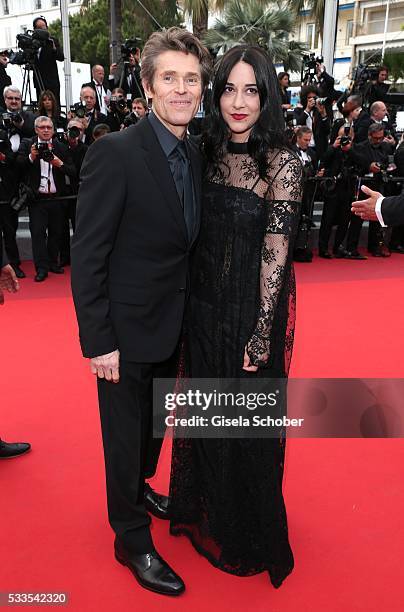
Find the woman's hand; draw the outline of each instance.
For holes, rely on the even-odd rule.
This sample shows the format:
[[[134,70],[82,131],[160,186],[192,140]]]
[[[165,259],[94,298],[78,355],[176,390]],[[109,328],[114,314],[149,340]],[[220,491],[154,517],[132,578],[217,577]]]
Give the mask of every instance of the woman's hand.
[[[247,352],[247,348],[245,348],[243,364],[243,370],[250,372],[256,372],[258,369],[258,367],[250,364],[250,359]]]

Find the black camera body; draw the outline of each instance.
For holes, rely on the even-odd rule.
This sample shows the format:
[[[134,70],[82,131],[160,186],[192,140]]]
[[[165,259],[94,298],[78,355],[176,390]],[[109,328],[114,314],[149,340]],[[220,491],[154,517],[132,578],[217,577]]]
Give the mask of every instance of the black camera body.
[[[38,157],[44,161],[49,163],[54,159],[54,155],[52,151],[53,146],[52,145],[52,144],[47,142],[41,143],[40,144],[39,142],[35,144],[35,147],[39,154]]]
[[[323,64],[324,60],[323,56],[317,56],[312,52],[307,55],[303,55],[303,59],[301,71],[301,81],[305,84],[309,84],[313,82],[315,77],[318,65]]]
[[[80,137],[80,130],[77,126],[73,126],[69,128],[68,129],[67,134],[68,138],[72,139],[76,139]]]
[[[20,50],[9,58],[11,64],[21,65],[33,63],[40,48],[41,48],[50,42],[50,36],[48,30],[37,29],[33,30],[28,30],[24,33],[16,35],[17,45]]]
[[[2,116],[2,124],[4,128],[4,129],[9,130],[14,126],[14,123],[19,124],[23,121],[23,118],[20,112],[13,112],[11,113],[3,113]]]
[[[138,118],[136,114],[132,111],[127,115],[123,121],[123,124],[125,128],[132,126],[130,125],[134,125],[138,122]]]
[[[112,112],[122,113],[126,110],[127,104],[125,98],[121,96],[111,96],[109,104],[110,111]]]
[[[70,107],[70,111],[71,113],[76,115],[76,117],[80,118],[84,118],[86,114],[86,107],[85,103],[81,102],[77,102],[79,103],[76,103]]]
[[[130,59],[130,55],[134,55],[139,47],[139,43],[142,39],[134,38],[132,39],[126,39],[124,43],[121,46],[121,57],[124,62],[129,63]]]

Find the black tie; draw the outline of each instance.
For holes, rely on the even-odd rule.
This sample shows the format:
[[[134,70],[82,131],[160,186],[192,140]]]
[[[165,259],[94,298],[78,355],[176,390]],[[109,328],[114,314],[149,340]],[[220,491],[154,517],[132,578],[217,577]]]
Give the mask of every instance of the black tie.
[[[193,188],[191,168],[187,153],[186,146],[184,141],[179,141],[175,150],[178,156],[178,165],[179,167],[177,187],[179,191],[180,198],[183,209],[185,222],[187,227],[188,238],[191,240],[193,234],[194,224],[194,205]]]

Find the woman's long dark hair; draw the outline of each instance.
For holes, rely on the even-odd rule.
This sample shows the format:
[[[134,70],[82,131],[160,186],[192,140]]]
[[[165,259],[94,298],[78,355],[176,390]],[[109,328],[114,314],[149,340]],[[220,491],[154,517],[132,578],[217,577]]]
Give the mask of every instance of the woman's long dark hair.
[[[51,90],[44,90],[40,95],[38,102],[38,107],[39,115],[42,116],[42,115],[47,116],[47,112],[45,109],[43,102],[44,98],[49,98],[52,102],[52,118],[57,119],[60,114],[59,106],[56,98],[54,94]]]
[[[248,45],[241,45],[232,48],[220,59],[215,68],[215,75],[213,83],[210,110],[206,123],[206,128],[202,137],[202,149],[207,160],[209,173],[220,171],[219,166],[227,149],[227,142],[230,136],[229,129],[222,116],[220,109],[220,99],[228,82],[230,72],[238,62],[244,61],[253,67],[260,99],[261,111],[257,121],[251,131],[248,142],[248,153],[256,163],[260,177],[265,178],[268,166],[268,151],[277,148],[284,148],[288,146],[284,128],[285,124],[281,107],[280,89],[276,73],[272,62],[267,54],[262,48]]]

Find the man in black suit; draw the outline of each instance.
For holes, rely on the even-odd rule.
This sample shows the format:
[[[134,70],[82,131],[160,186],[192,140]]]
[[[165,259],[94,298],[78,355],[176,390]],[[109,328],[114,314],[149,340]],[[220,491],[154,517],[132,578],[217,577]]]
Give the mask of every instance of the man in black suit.
[[[378,221],[382,227],[395,226],[404,224],[404,192],[397,196],[385,197],[379,192],[371,190],[368,186],[362,186],[362,192],[369,196],[368,199],[356,201],[352,203],[352,212],[363,220]]]
[[[86,123],[86,127],[83,140],[86,145],[90,145],[94,141],[93,134],[93,130],[95,126],[101,123],[108,123],[107,116],[96,109],[96,94],[93,88],[89,86],[86,86],[81,89],[80,96],[80,101],[86,105],[84,122]]]
[[[351,112],[354,116],[353,123],[355,145],[367,141],[368,137],[368,130],[372,122],[369,113],[362,108],[362,104],[363,102],[361,94],[355,94],[350,96],[349,96],[347,101],[351,106],[351,111],[356,111],[356,113]]]
[[[41,80],[40,81],[34,76],[34,84],[36,91],[38,101],[42,91],[47,89],[53,92],[60,108],[60,83],[56,61],[64,61],[64,55],[57,38],[47,37],[35,56],[35,65],[38,71]],[[40,30],[44,32],[48,32],[48,25],[46,19],[42,16],[34,19],[33,24],[34,30]]]
[[[35,129],[37,136],[32,139],[24,139],[21,143],[17,158],[17,163],[20,167],[26,182],[34,192],[38,199],[29,207],[30,229],[32,240],[33,257],[36,269],[35,282],[43,282],[47,277],[49,271],[60,275],[64,271],[58,263],[61,239],[63,214],[62,204],[58,197],[66,194],[66,177],[74,178],[76,173],[75,168],[67,147],[57,139],[53,139],[54,127],[51,119],[41,115],[35,121]]]
[[[95,91],[96,97],[96,104],[95,106],[96,110],[106,115],[108,111],[108,103],[107,99],[111,94],[110,90],[104,83],[105,72],[103,66],[99,65],[94,65],[91,70],[92,75],[92,79],[90,82],[82,84],[82,88],[87,87],[91,87]]]
[[[11,85],[11,77],[7,73],[6,69],[8,61],[8,50],[1,50],[0,53],[0,106],[4,106],[3,96],[3,92],[6,86]]]
[[[123,131],[111,133],[96,141],[87,152],[82,170],[77,209],[76,228],[72,243],[72,285],[83,354],[91,359],[91,370],[97,377],[106,471],[109,521],[115,533],[115,556],[120,563],[127,565],[142,586],[162,594],[179,595],[184,589],[184,584],[155,550],[150,531],[150,518],[146,509],[161,518],[168,518],[167,497],[156,495],[145,481],[155,473],[162,441],[152,438],[152,393],[153,377],[171,378],[176,376],[178,351],[188,290],[189,258],[200,225],[201,165],[197,148],[186,138],[187,126],[198,110],[202,93],[209,80],[210,56],[197,38],[186,30],[171,28],[167,31],[154,33],[145,45],[142,57],[142,80],[146,93],[153,101],[153,112],[137,124]]]

